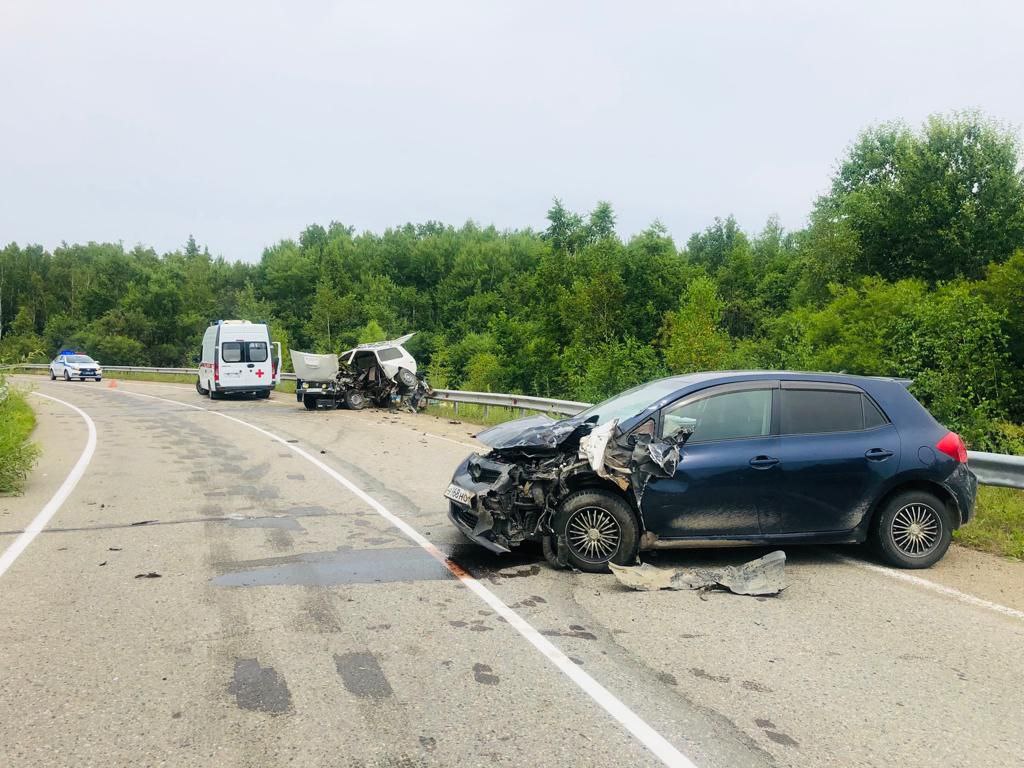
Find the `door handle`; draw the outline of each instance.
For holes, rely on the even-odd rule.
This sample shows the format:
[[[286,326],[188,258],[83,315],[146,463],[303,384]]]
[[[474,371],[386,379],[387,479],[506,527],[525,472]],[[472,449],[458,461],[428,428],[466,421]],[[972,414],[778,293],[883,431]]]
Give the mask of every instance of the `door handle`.
[[[246,366],[251,369],[255,367],[255,365],[254,363],[250,363]]]
[[[870,461],[882,461],[894,455],[894,452],[890,450],[879,448],[873,448],[865,452],[865,457]]]
[[[780,459],[763,455],[752,458],[749,462],[750,466],[756,469],[767,469],[778,464]]]

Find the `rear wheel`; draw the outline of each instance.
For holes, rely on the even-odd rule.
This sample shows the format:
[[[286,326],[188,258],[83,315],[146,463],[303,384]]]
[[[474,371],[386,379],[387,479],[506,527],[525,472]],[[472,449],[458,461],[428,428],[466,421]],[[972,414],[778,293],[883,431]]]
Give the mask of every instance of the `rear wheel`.
[[[56,380],[56,376],[52,368],[50,368],[49,371],[49,376],[51,381]]]
[[[639,526],[631,508],[624,499],[608,491],[598,489],[580,491],[568,497],[563,503],[553,523],[556,538],[562,536],[565,540],[569,564],[582,571],[599,573],[608,571],[608,562],[620,565],[631,565],[636,561],[639,538]]]
[[[270,396],[270,390],[260,390],[257,395],[259,399],[268,399]]]
[[[316,409],[317,405],[318,398],[314,396],[305,395],[302,401],[304,406],[306,410],[312,411]]]
[[[879,551],[886,561],[897,567],[912,569],[929,567],[942,558],[948,549],[951,539],[952,526],[945,504],[933,494],[923,491],[907,491],[898,494],[888,501],[877,517],[874,526],[874,538]]]
[[[211,384],[211,386],[208,391],[208,395],[210,400],[218,400],[222,398],[222,393],[218,392],[215,388],[215,386]]]
[[[362,393],[356,390],[347,390],[344,394],[344,401],[347,408],[351,410],[363,410],[367,405],[367,399]]]
[[[198,376],[197,378],[195,386],[197,393],[202,396],[206,396],[208,394],[208,390],[204,389],[201,384],[201,380]]]

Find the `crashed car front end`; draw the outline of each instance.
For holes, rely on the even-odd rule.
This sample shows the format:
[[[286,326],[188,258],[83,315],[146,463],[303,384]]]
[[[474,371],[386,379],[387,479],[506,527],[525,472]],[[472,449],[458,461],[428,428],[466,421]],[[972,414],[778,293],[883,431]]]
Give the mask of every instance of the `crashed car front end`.
[[[648,435],[622,435],[615,420],[602,426],[573,419],[554,422],[546,417],[531,417],[483,431],[476,437],[492,449],[486,454],[471,454],[457,468],[445,495],[449,503],[449,519],[470,540],[494,552],[505,553],[529,540],[539,541],[553,534],[552,521],[563,501],[573,492],[584,487],[615,487],[633,502],[642,522],[642,496],[650,477],[671,477],[679,460],[679,447],[690,433],[654,440]]]

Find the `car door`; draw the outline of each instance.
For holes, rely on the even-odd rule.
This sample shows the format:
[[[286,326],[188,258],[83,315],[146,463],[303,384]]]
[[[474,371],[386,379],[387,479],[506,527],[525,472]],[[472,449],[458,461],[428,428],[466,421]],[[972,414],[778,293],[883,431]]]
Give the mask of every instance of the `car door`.
[[[661,435],[671,434],[682,428],[693,428],[693,435],[684,446],[682,458],[672,478],[653,478],[645,490],[641,504],[645,527],[660,537],[667,538],[759,535],[759,499],[777,478],[776,438],[772,435],[773,392],[778,382],[768,380],[719,385],[688,395],[661,410],[659,425]]]
[[[55,359],[53,366],[54,374],[58,377],[62,377],[66,368],[65,363],[65,356],[61,355]]]
[[[846,531],[856,528],[876,497],[877,490],[898,471],[900,444],[898,432],[871,398],[856,386],[821,382],[783,381],[780,388],[780,409],[778,458],[782,476],[774,501],[774,520],[781,533]]]

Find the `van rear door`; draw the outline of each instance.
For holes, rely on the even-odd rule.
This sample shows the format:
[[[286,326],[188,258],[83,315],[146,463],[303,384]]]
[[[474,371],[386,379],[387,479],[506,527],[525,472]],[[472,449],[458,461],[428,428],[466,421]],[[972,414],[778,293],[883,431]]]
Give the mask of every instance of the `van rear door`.
[[[269,388],[273,382],[273,372],[268,341],[264,338],[254,338],[245,334],[229,333],[232,338],[223,338],[223,330],[220,348],[220,383],[223,388]]]

